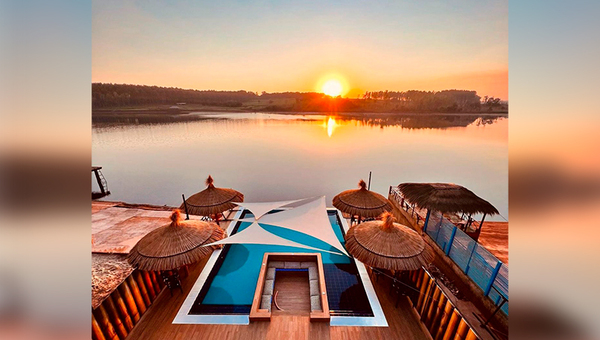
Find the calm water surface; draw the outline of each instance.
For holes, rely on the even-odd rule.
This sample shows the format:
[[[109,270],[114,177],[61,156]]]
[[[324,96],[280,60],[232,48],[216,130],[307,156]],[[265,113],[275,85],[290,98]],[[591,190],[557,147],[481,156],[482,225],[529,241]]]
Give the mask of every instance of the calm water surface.
[[[508,118],[449,115],[449,116],[391,118],[385,119],[346,119],[323,116],[299,115],[251,114],[219,114],[199,116],[199,120],[153,123],[128,122],[94,123],[92,138],[92,164],[102,166],[112,194],[104,199],[138,203],[179,206],[182,194],[189,196],[205,188],[204,181],[209,173],[214,177],[216,186],[234,188],[242,192],[248,202],[273,201],[325,195],[330,206],[332,198],[341,191],[357,187],[357,183],[361,178],[367,181],[370,170],[372,174],[371,189],[386,196],[390,186],[405,182],[451,182],[465,186],[497,207],[502,215],[508,219]],[[496,216],[489,219],[503,221],[504,217]],[[97,190],[95,179],[91,188]]]

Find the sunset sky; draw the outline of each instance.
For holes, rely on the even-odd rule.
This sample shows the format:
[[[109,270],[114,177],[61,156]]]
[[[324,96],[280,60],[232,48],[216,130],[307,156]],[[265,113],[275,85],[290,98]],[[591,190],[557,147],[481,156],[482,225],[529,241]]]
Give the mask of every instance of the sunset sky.
[[[92,0],[92,81],[167,86],[198,89],[266,91],[271,92],[296,91],[321,91],[321,86],[330,79],[338,79],[343,86],[343,96],[354,97],[367,91],[392,90],[397,91],[459,89],[476,90],[480,96],[488,95],[508,99],[508,1],[311,1],[130,1]]]

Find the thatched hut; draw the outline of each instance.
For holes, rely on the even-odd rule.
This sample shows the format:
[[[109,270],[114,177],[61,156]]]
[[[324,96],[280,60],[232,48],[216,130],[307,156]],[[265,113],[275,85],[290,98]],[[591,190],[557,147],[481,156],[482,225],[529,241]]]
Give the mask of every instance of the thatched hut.
[[[377,268],[400,271],[409,270],[416,270],[431,263],[434,257],[433,251],[416,231],[406,226],[394,222],[394,216],[387,212],[382,215],[382,220],[377,220],[365,222],[350,228],[345,236],[346,248],[355,258],[369,266]]]
[[[426,222],[429,218],[431,211],[438,211],[442,213],[462,213],[468,216],[468,220],[471,221],[471,215],[476,214],[484,214],[476,232],[473,238],[477,239],[486,215],[492,215],[499,214],[498,210],[489,202],[481,198],[465,187],[456,184],[448,183],[401,183],[398,188],[406,200],[420,207],[428,210]]]
[[[163,271],[172,270],[198,261],[211,254],[213,249],[219,246],[203,246],[219,240],[225,236],[225,232],[215,223],[196,220],[182,220],[179,211],[175,210],[171,216],[171,223],[156,229],[146,235],[133,247],[128,256],[129,263],[134,267],[142,270],[151,271]]]
[[[205,216],[217,215],[225,211],[235,208],[236,206],[233,202],[243,202],[244,198],[243,194],[233,189],[221,188],[214,187],[212,176],[209,175],[206,181],[207,188],[195,194],[184,200],[179,209],[189,214]]]
[[[392,210],[392,206],[388,199],[378,193],[368,190],[364,180],[359,180],[359,189],[347,190],[340,193],[333,198],[333,205],[342,212],[350,214],[352,217],[356,215],[360,217],[373,218],[380,216],[384,212]]]

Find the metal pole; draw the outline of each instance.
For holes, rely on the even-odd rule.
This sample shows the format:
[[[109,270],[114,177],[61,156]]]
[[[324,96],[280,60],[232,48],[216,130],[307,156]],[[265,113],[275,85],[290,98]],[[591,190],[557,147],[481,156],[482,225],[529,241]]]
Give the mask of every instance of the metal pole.
[[[499,260],[491,276],[486,288],[484,292],[484,295],[487,296],[490,292],[494,282],[497,276],[501,266],[502,266],[502,262],[500,261]]]
[[[497,307],[487,320],[483,323],[481,325],[482,327],[486,327],[487,325],[495,315],[502,307],[508,300],[502,295],[500,293],[500,296],[503,300]]]
[[[447,245],[447,246],[445,250],[446,255],[449,255],[450,250],[456,234],[457,227],[455,225],[453,229]]]
[[[427,213],[424,225],[423,232],[426,232],[427,230],[427,225],[429,220],[430,214],[431,213],[430,209],[427,209]]]
[[[185,211],[186,215],[186,220],[189,220],[189,215],[187,207],[187,205],[184,194],[182,194],[182,197]]]
[[[473,250],[472,248],[471,253],[469,259],[465,268],[465,274],[469,275],[468,274],[469,270],[471,261],[474,255],[475,249],[477,248],[478,244],[477,242],[473,241],[472,240],[473,244]]]
[[[368,186],[368,190],[370,190],[371,178],[371,176],[372,172],[370,170],[369,175]]]

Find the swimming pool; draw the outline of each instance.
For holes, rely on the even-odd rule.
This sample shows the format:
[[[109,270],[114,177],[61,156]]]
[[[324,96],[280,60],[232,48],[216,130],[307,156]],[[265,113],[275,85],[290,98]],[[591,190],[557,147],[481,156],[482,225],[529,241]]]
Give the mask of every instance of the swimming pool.
[[[183,305],[173,323],[238,323],[247,324],[264,253],[269,252],[312,253],[316,251],[290,246],[250,244],[227,244],[220,250],[215,251]],[[349,257],[340,254],[328,244],[311,236],[293,230],[260,223],[262,228],[278,236],[312,247],[325,250],[321,252],[332,326],[338,323],[352,325],[387,325],[367,273],[362,264]],[[328,209],[327,214],[331,225],[339,241],[344,245],[344,233],[347,226],[336,209]],[[249,227],[251,223],[239,221],[230,225],[228,234],[233,235]],[[246,219],[253,216],[249,210],[243,209],[236,214],[236,219]]]

